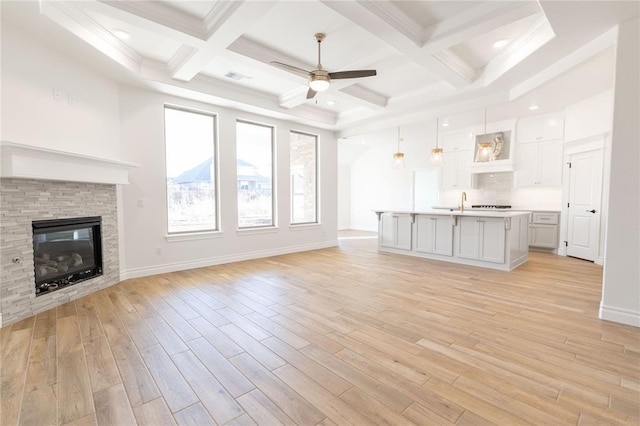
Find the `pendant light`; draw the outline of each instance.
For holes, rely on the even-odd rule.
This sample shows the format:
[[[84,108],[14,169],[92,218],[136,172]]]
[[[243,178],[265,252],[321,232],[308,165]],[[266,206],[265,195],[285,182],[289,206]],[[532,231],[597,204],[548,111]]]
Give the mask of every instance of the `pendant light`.
[[[434,166],[441,166],[443,162],[443,149],[438,147],[439,125],[439,120],[437,117],[436,122],[436,146],[435,148],[431,150],[431,156],[430,163]]]
[[[393,154],[394,162],[394,167],[401,170],[404,169],[404,153],[400,151],[400,141],[402,140],[400,137],[400,127],[398,127],[398,148],[397,152]]]
[[[477,150],[475,160],[475,162],[487,162],[493,160],[493,142],[479,142],[477,145]],[[487,108],[485,108],[484,121],[484,133],[481,137],[486,138],[487,134]]]

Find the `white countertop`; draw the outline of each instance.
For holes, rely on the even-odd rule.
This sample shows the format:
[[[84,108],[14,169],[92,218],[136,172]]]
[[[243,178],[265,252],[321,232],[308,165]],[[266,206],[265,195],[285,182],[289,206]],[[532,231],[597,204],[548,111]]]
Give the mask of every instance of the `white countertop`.
[[[374,212],[388,213],[407,214],[421,215],[419,214],[430,215],[457,216],[484,217],[492,217],[505,218],[521,216],[530,214],[530,211],[519,211],[503,210],[499,211],[491,210],[480,210],[466,209],[462,212],[458,210],[437,209],[413,210],[403,210],[383,209],[379,209]]]

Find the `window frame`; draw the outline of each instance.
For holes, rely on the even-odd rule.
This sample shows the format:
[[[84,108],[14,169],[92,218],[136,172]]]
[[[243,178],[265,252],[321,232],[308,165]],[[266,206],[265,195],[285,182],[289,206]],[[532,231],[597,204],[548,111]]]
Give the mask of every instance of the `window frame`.
[[[245,234],[253,233],[251,231],[259,232],[262,230],[277,229],[277,191],[276,174],[277,166],[276,161],[277,157],[276,152],[276,125],[240,118],[236,118],[235,122],[236,124],[235,140],[236,144],[235,156],[236,168],[236,183],[235,187],[236,199],[236,222],[237,230]],[[271,130],[271,182],[271,224],[266,225],[240,226],[239,193],[237,182],[238,170],[237,166],[238,154],[238,142],[237,127],[239,123],[267,128]]]
[[[220,203],[219,155],[219,133],[218,114],[210,111],[168,103],[163,103],[163,126],[164,154],[165,204],[167,241],[174,241],[182,240],[181,236],[190,239],[191,236],[201,238],[204,236],[216,234],[221,232]],[[214,179],[214,218],[213,228],[203,228],[195,230],[181,231],[169,231],[169,198],[167,180],[167,134],[166,111],[168,109],[211,117],[213,126],[213,160],[212,164],[213,168],[212,175]]]
[[[320,149],[320,136],[316,134],[308,132],[290,129],[289,134],[289,177],[290,213],[290,226],[295,227],[310,226],[320,224],[320,183],[319,179],[320,175],[320,157],[319,153]],[[315,138],[314,139],[315,163],[314,184],[315,182],[315,202],[314,204],[315,210],[314,214],[315,220],[307,222],[294,222],[293,219],[294,200],[293,185],[293,177],[291,173],[291,135],[293,134],[303,135]]]

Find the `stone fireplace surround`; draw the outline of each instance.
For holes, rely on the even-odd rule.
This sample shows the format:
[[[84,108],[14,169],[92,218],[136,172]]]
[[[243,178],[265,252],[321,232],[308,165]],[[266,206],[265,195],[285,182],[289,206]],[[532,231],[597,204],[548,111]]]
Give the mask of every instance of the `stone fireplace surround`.
[[[119,260],[116,185],[1,178],[0,183],[0,253],[1,258],[0,307],[2,314],[2,324],[6,325],[89,294],[119,282]],[[36,298],[34,286],[35,279],[33,249],[32,221],[37,220],[68,218],[86,216],[102,216],[103,275]],[[13,258],[19,258],[18,263],[13,263]]]
[[[120,281],[117,197],[117,184],[128,184],[128,171],[134,164],[17,144],[2,141],[2,165],[0,181],[0,327],[5,326],[110,286]],[[102,220],[103,275],[79,283],[35,298],[32,221],[86,216],[100,216]]]

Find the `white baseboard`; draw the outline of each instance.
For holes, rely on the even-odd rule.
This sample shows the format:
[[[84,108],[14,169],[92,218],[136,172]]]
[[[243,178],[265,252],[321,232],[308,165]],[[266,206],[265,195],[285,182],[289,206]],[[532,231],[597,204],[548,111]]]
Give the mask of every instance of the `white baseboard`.
[[[120,272],[120,279],[124,280],[191,269],[199,268],[229,263],[268,257],[300,252],[334,247],[338,245],[338,240],[333,240],[318,243],[265,250],[201,259],[144,267],[128,269]]]
[[[0,313],[0,328],[2,328],[2,313]]]
[[[622,308],[607,306],[601,304],[599,311],[599,317],[600,319],[629,325],[637,327],[640,327],[640,312],[626,309]]]
[[[604,257],[599,257],[593,262],[596,264],[602,266],[604,265],[604,261],[605,261]]]

